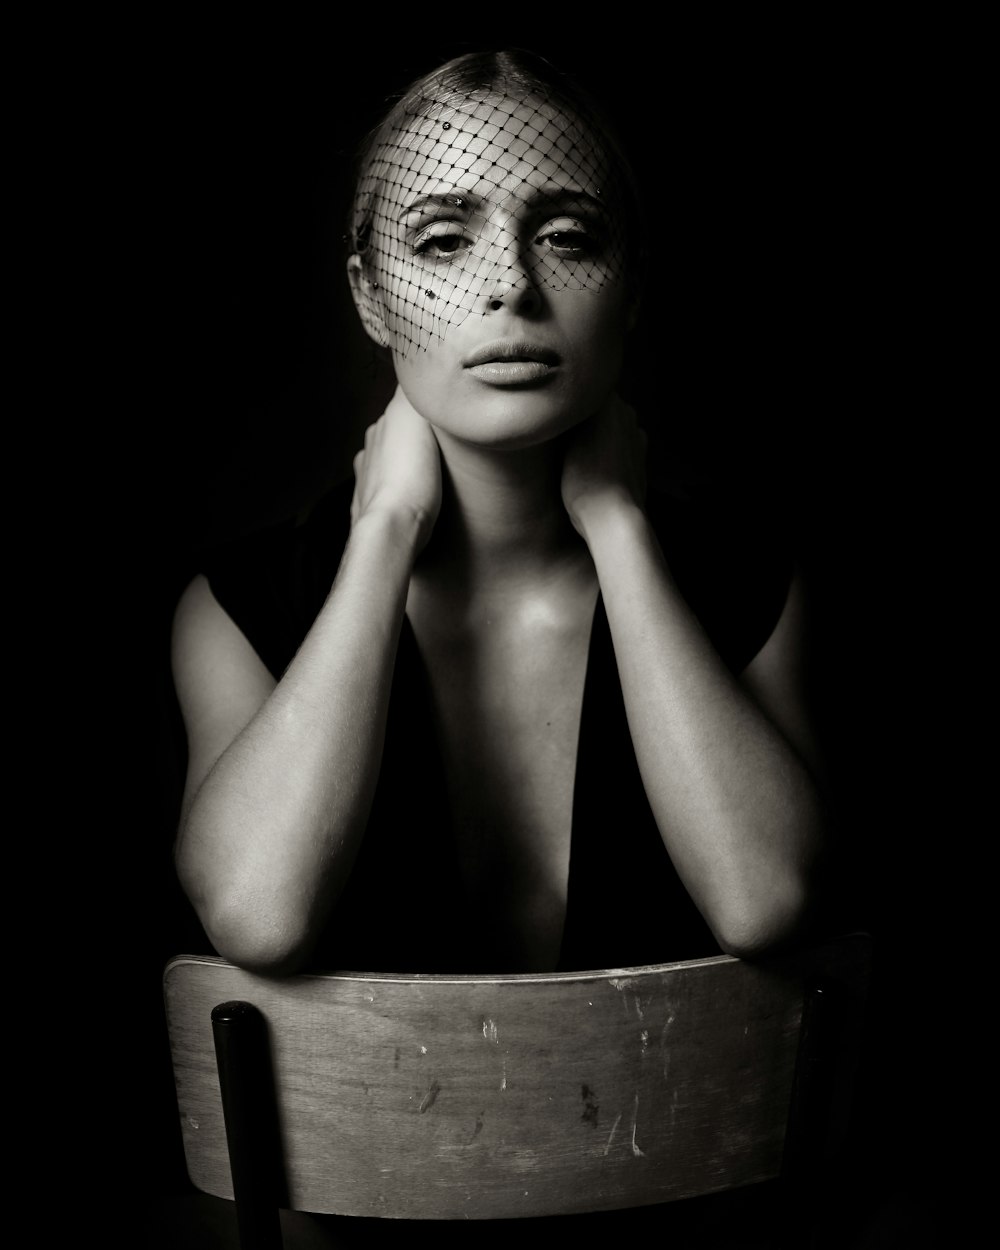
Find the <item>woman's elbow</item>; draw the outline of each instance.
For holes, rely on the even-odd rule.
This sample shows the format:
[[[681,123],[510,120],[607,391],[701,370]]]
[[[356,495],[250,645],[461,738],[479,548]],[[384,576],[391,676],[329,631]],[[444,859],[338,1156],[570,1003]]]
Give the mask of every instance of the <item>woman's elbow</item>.
[[[780,857],[772,857],[744,869],[739,880],[730,879],[725,892],[716,896],[716,905],[710,924],[722,951],[739,958],[753,959],[802,942],[810,931],[818,905],[821,884],[826,868],[827,827],[824,813],[817,811],[808,819],[798,818],[788,849]]]
[[[267,976],[285,976],[293,974],[302,967],[311,951],[313,935],[306,917],[295,908],[249,896],[246,892],[213,888],[183,857],[178,857],[176,866],[181,885],[197,915],[212,947],[220,957],[249,971]]]
[[[722,909],[711,926],[717,942],[725,953],[741,959],[758,958],[795,943],[804,932],[809,911],[809,891],[805,879],[793,878],[755,898],[745,897]]]
[[[222,958],[248,971],[265,976],[282,977],[297,973],[306,962],[314,942],[306,925],[284,916],[269,916],[260,910],[237,904],[218,904],[202,916],[202,922],[212,946]]]

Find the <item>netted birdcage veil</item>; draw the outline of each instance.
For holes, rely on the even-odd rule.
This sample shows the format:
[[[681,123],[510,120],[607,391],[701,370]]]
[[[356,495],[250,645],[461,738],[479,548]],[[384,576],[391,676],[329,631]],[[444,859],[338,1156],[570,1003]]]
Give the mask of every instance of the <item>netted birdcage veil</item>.
[[[422,349],[473,314],[486,312],[495,296],[523,285],[545,290],[599,291],[607,284],[625,281],[631,202],[627,176],[607,127],[579,93],[571,94],[504,54],[461,59],[428,78],[403,97],[373,137],[363,161],[353,207],[350,242],[364,269],[370,307],[388,342],[401,356]]]

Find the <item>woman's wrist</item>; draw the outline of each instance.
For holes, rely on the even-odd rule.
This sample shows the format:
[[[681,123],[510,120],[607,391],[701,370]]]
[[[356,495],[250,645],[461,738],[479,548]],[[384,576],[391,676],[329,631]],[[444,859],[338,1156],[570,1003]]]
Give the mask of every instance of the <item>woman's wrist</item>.
[[[586,542],[596,563],[600,557],[606,554],[613,557],[615,551],[621,549],[621,545],[633,543],[649,528],[649,522],[643,509],[633,496],[623,491],[607,491],[596,494],[586,501],[578,501],[574,511],[574,523]]]
[[[427,510],[420,507],[402,504],[390,506],[375,505],[365,510],[352,524],[351,533],[352,542],[387,546],[396,556],[406,558],[411,565],[427,541],[434,519]]]

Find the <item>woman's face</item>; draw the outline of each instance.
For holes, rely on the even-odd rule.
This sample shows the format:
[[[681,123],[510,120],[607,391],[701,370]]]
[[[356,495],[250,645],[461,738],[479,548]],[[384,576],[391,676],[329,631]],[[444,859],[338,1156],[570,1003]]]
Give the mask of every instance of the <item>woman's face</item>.
[[[488,96],[444,108],[433,117],[416,119],[377,154],[372,174],[380,180],[370,250],[364,269],[354,263],[355,294],[367,323],[391,347],[397,379],[412,405],[436,428],[464,441],[499,447],[522,447],[546,441],[594,413],[614,389],[632,309],[625,283],[621,217],[600,148],[576,118],[540,101]]]

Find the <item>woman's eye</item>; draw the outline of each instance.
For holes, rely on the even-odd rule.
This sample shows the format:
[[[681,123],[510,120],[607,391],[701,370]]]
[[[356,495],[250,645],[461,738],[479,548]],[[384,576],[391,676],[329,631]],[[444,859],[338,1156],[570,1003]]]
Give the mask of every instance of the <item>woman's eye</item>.
[[[440,223],[419,233],[414,241],[413,250],[416,255],[426,255],[437,260],[452,257],[472,246],[472,242],[464,232],[458,229],[451,223]]]
[[[560,257],[575,258],[593,254],[598,248],[598,241],[594,233],[588,228],[576,221],[549,223],[539,234],[535,240]]]
[[[590,243],[589,237],[581,232],[569,231],[558,231],[546,236],[546,241],[551,249],[562,254],[571,255],[579,254],[586,250]]]

